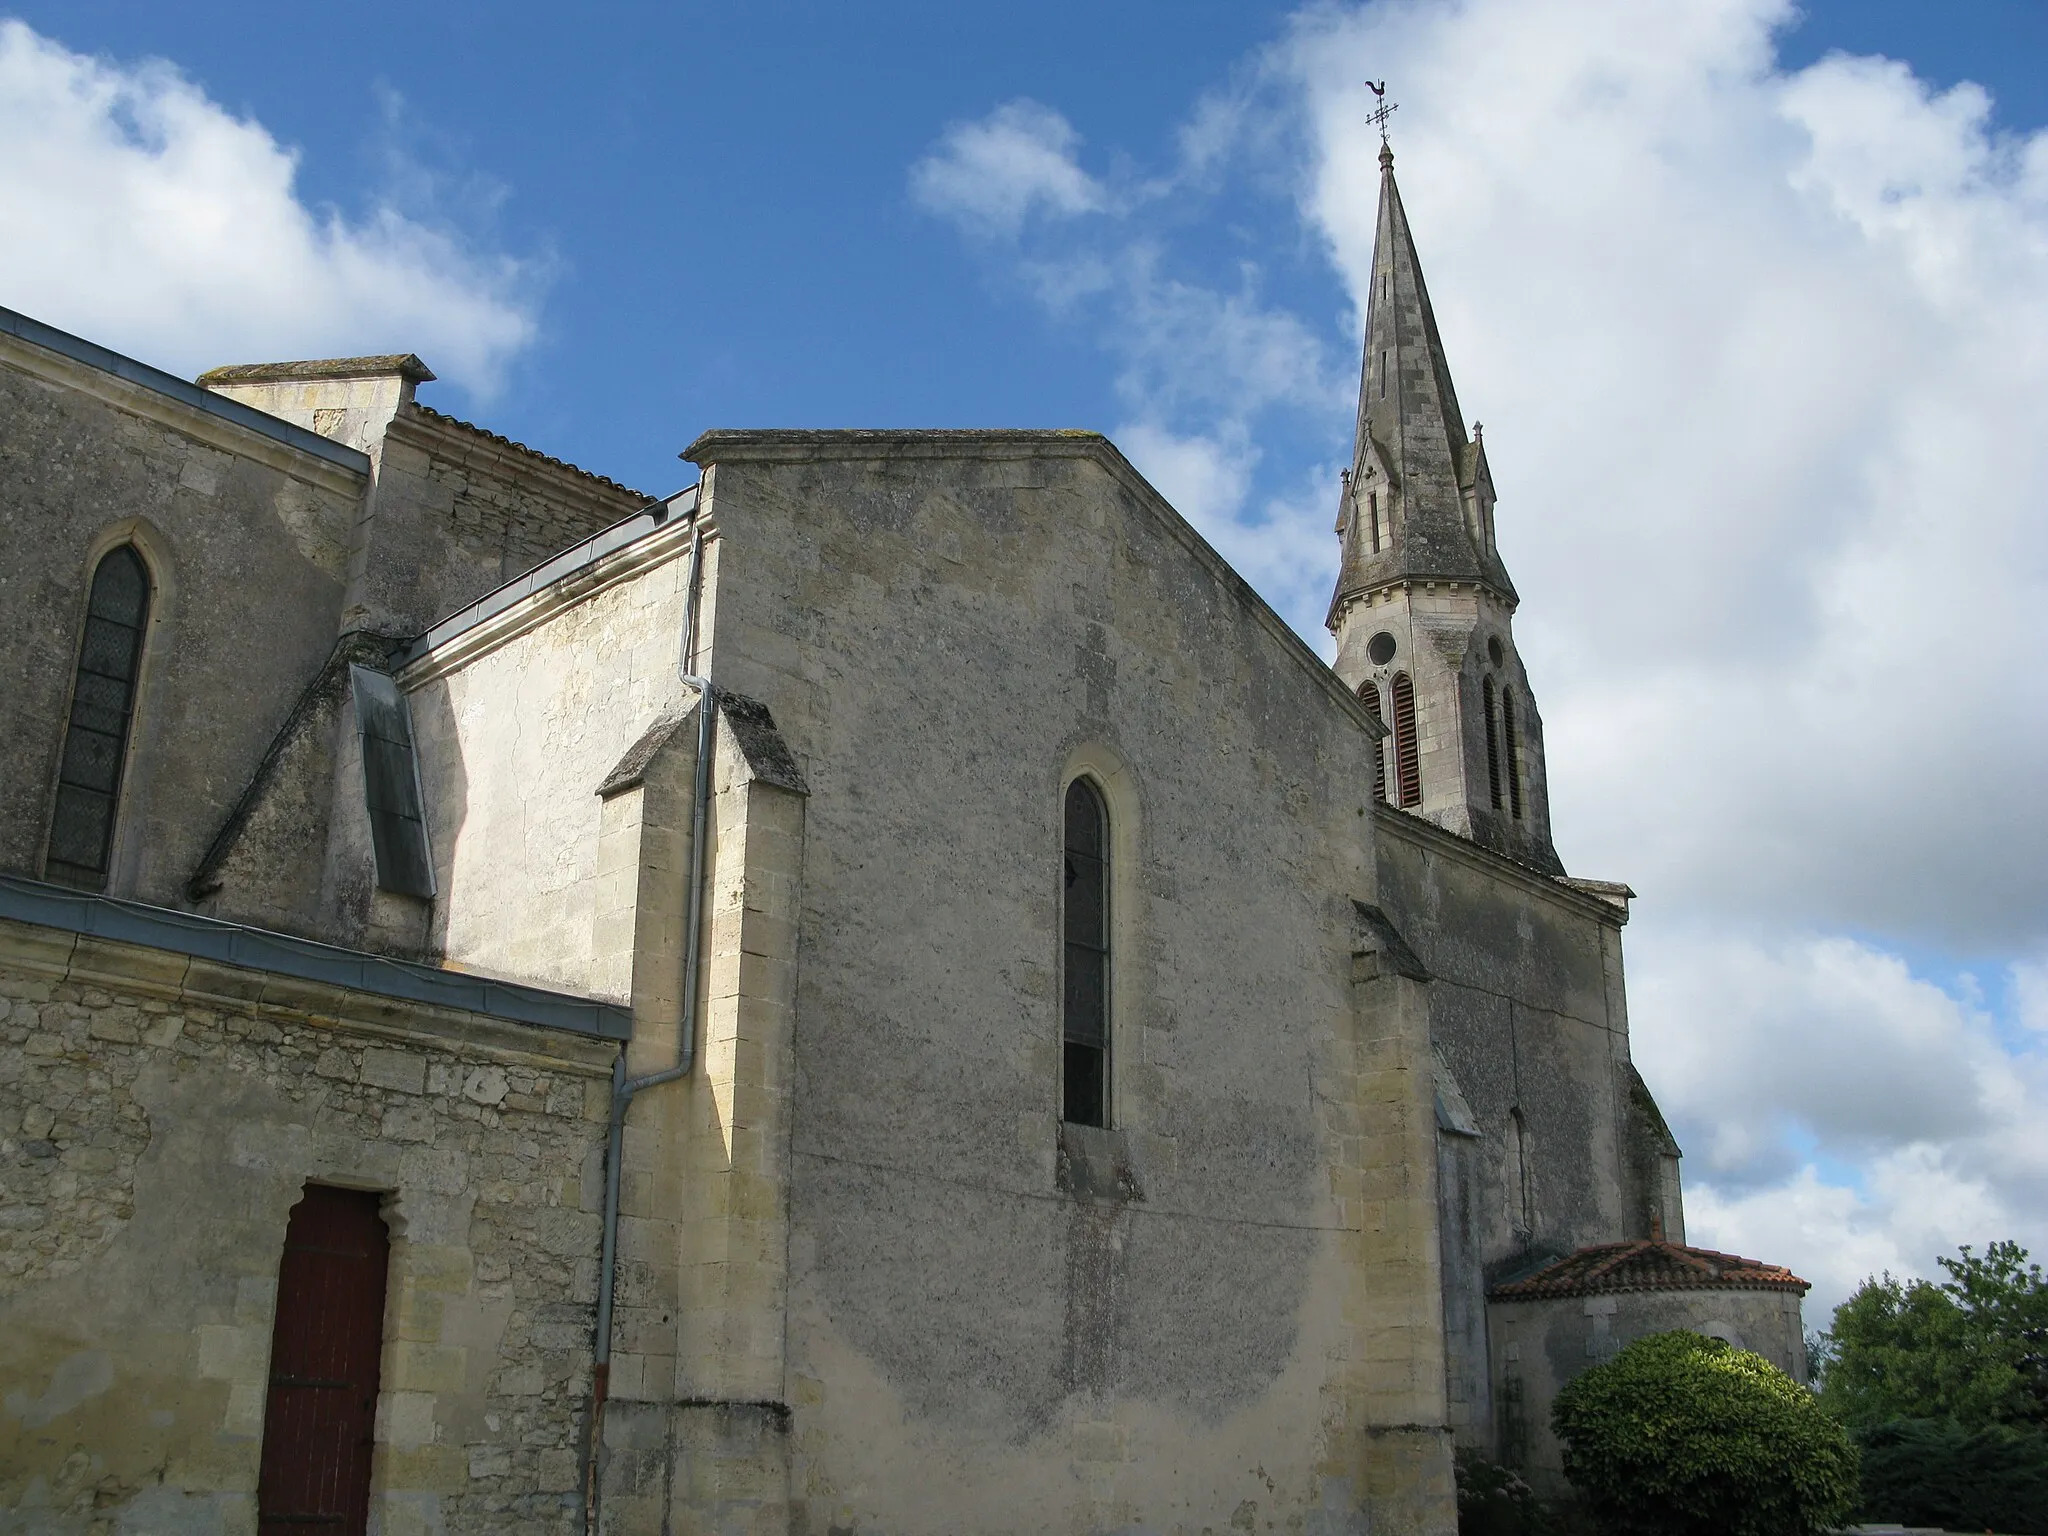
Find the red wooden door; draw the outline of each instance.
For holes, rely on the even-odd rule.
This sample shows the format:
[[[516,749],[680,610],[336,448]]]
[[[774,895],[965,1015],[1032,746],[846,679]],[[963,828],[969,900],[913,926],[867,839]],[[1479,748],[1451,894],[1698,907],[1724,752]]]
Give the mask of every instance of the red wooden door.
[[[389,1247],[378,1194],[309,1184],[290,1214],[279,1278],[258,1492],[260,1536],[315,1532],[358,1536],[366,1530]]]

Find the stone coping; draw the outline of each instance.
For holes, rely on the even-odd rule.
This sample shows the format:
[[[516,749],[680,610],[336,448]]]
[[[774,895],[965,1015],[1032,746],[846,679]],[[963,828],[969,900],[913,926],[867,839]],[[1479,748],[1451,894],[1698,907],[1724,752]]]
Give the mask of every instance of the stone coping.
[[[185,405],[264,436],[286,446],[333,463],[360,476],[369,475],[369,458],[362,452],[89,341],[4,307],[0,307],[0,331],[79,363],[176,400]]]
[[[196,914],[102,896],[11,875],[0,875],[0,918],[115,943],[125,943],[366,994],[617,1042],[632,1038],[631,1013],[626,1007],[540,988],[329,945]]]

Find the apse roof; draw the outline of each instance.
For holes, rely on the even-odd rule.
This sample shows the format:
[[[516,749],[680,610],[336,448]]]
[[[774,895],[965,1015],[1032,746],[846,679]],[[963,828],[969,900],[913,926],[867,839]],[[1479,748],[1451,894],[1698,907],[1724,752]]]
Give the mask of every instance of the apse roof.
[[[1769,1290],[1804,1294],[1811,1286],[1785,1268],[1733,1255],[1654,1239],[1585,1247],[1513,1282],[1494,1287],[1489,1296],[1495,1300],[1532,1300],[1624,1292],[1668,1290]]]

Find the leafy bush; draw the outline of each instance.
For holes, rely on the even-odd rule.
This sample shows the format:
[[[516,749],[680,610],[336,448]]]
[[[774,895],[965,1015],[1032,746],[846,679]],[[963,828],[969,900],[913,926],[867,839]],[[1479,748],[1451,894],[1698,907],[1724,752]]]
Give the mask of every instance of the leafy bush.
[[[1547,1536],[1553,1527],[1531,1489],[1516,1473],[1462,1449],[1456,1457],[1456,1481],[1460,1536]]]
[[[1606,1531],[1643,1536],[1816,1536],[1845,1524],[1857,1501],[1857,1452],[1840,1425],[1825,1413],[1811,1393],[1756,1354],[1680,1330],[1642,1338],[1568,1384],[1554,1403],[1552,1421],[1564,1449],[1564,1468],[1592,1517]]]
[[[1959,1530],[2048,1531],[2048,1437],[2035,1430],[1998,1425],[1973,1429],[1951,1420],[1896,1420],[1859,1433],[1862,1450],[1862,1508],[1866,1519]]]

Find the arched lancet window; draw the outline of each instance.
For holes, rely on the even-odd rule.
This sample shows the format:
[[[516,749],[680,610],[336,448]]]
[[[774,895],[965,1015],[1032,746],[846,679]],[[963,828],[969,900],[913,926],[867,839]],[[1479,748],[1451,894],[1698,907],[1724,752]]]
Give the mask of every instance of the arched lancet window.
[[[44,874],[49,880],[93,891],[104,890],[110,868],[121,780],[135,703],[138,672],[151,595],[149,571],[133,546],[121,545],[108,552],[98,563],[92,580],[85,631],[81,643],[50,828]]]
[[[1420,806],[1422,799],[1419,771],[1419,753],[1413,684],[1405,672],[1395,674],[1391,684],[1396,777],[1400,805],[1404,807]]]
[[[1064,813],[1064,861],[1063,1118],[1070,1123],[1099,1127],[1108,1126],[1110,941],[1109,826],[1107,809],[1100,791],[1086,778],[1076,778],[1067,789]]]
[[[1502,721],[1509,804],[1513,816],[1519,820],[1524,815],[1521,761],[1519,742],[1512,691],[1504,688],[1501,697]]]
[[[1368,518],[1371,553],[1379,553],[1382,548],[1379,500],[1377,490],[1368,492]]]
[[[1517,1237],[1525,1239],[1533,1230],[1533,1206],[1526,1121],[1518,1106],[1510,1109],[1507,1181],[1511,1223]]]
[[[1370,747],[1373,757],[1373,799],[1378,802],[1385,802],[1387,795],[1387,784],[1385,766],[1384,740],[1372,742]],[[1359,685],[1357,695],[1373,720],[1384,723],[1384,716],[1378,686],[1369,678]]]
[[[1483,699],[1488,776],[1491,807],[1499,811],[1503,804],[1502,792],[1498,702],[1494,680],[1489,676],[1483,681]]]

